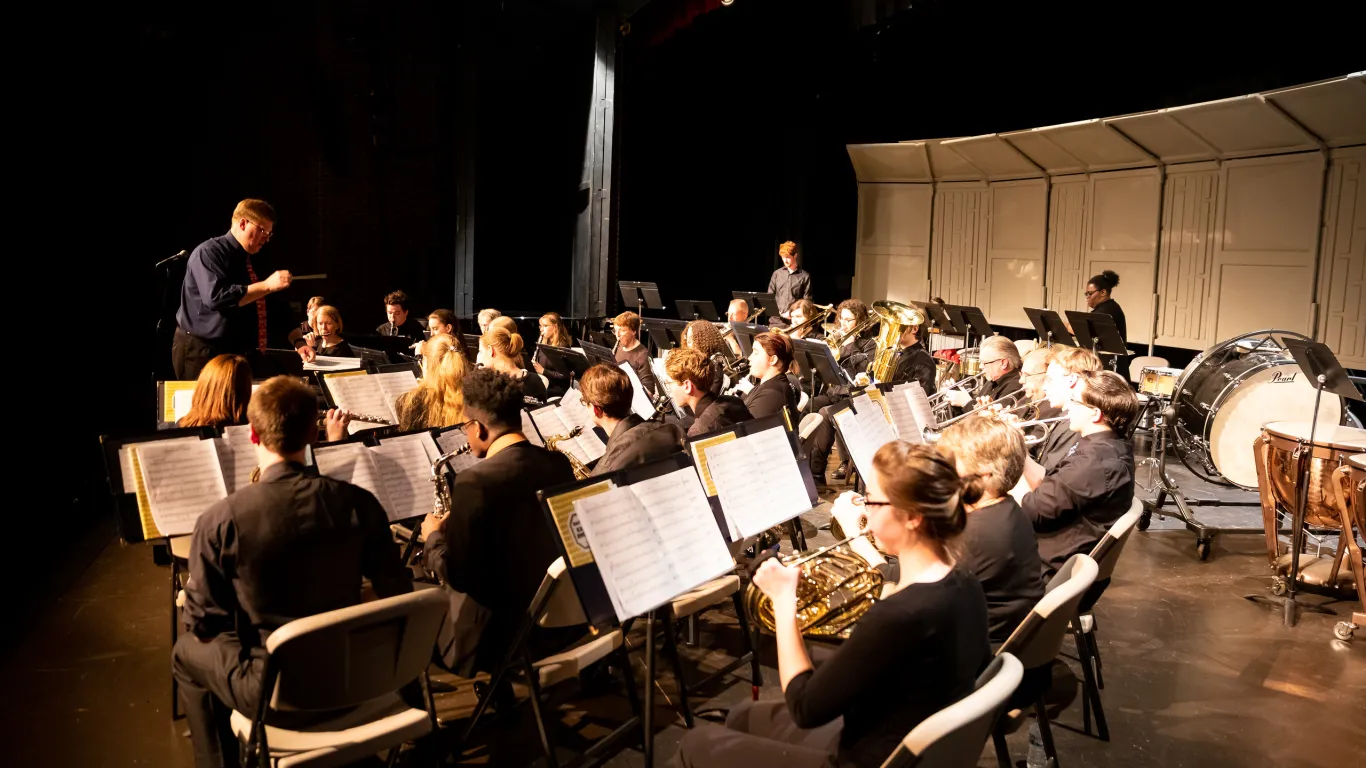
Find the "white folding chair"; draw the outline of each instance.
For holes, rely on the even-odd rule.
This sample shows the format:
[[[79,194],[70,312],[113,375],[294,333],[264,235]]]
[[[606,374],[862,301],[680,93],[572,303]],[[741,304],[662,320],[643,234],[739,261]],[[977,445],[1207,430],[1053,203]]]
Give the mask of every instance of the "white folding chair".
[[[425,674],[441,623],[445,620],[449,600],[437,590],[423,590],[292,621],[271,634],[266,643],[268,655],[258,709],[254,719],[236,711],[231,716],[232,729],[247,746],[245,764],[258,762],[280,768],[295,766],[341,766],[389,749],[391,765],[400,745],[430,733],[436,725]],[[342,710],[346,713],[316,725],[292,729],[265,724],[272,713]],[[412,708],[399,696],[400,689],[421,677],[425,709]]]
[[[889,758],[882,764],[882,768],[972,768],[977,765],[983,748],[1009,698],[1019,685],[1023,675],[1023,664],[1010,653],[1000,653],[977,679],[974,692],[925,719],[909,732]]]
[[[1057,755],[1042,697],[1047,687],[1036,684],[1059,654],[1072,619],[1077,615],[1077,607],[1098,574],[1098,565],[1089,556],[1079,554],[1071,557],[1059,570],[1052,589],[1043,596],[998,651],[997,656],[1008,653],[1017,657],[1026,671],[1035,672],[1034,678],[1021,684],[1016,699],[1033,704],[1050,767],[1057,768]],[[998,726],[993,735],[998,761],[1002,768],[1010,768],[1012,764],[1003,729]]]

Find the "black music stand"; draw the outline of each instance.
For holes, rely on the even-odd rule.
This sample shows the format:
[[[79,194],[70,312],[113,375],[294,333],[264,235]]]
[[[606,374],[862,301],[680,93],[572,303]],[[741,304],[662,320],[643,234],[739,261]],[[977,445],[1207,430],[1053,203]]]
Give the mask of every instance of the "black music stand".
[[[714,303],[708,300],[697,301],[680,299],[675,302],[678,310],[679,318],[685,321],[689,321],[701,319],[711,322],[719,322],[719,317]]]
[[[537,344],[537,350],[542,353],[546,363],[546,368],[552,370],[568,379],[571,384],[576,378],[581,378],[583,374],[592,364],[585,353],[581,353],[573,349],[543,344]]]
[[[1066,314],[1079,346],[1088,347],[1097,355],[1112,355],[1112,363],[1129,354],[1127,346],[1119,334],[1113,319],[1110,315],[1102,313],[1082,312],[1067,309]]]
[[[260,358],[263,369],[258,371],[253,368],[253,376],[267,378],[277,375],[285,375],[297,378],[304,377],[303,361],[298,352],[294,350],[274,349],[268,348],[261,351]]]
[[[812,372],[810,397],[814,398],[823,383],[833,386],[851,386],[852,382],[834,357],[834,351],[823,340],[793,339],[794,357],[808,370]]]
[[[772,330],[769,326],[750,323],[730,322],[729,325],[741,350],[741,356],[747,358],[752,350],[753,338],[758,335]]]
[[[677,320],[657,318],[643,318],[641,322],[641,329],[655,345],[657,350],[661,352],[681,346],[683,342],[683,337],[687,324],[685,320]]]
[[[996,334],[981,309],[975,306],[953,305],[948,305],[949,310],[961,313],[967,330],[979,336],[979,346],[981,340]]]
[[[646,307],[655,310],[663,310],[664,306],[656,282],[618,281],[618,286],[624,301],[628,306],[634,304],[637,308],[637,314],[643,317],[643,312]]]
[[[362,360],[363,367],[368,368],[376,368],[380,366],[385,366],[389,364],[389,357],[384,351],[375,349],[358,346],[352,344],[351,348],[355,355]]]
[[[1067,329],[1065,324],[1055,310],[1039,308],[1023,307],[1039,339],[1046,341],[1046,346],[1051,347],[1054,342],[1070,346],[1078,346],[1074,337]]]
[[[616,366],[615,356],[611,349],[588,341],[584,339],[579,339],[579,345],[591,363],[605,363],[612,366]]]
[[[480,334],[467,334],[462,334],[464,346],[467,353],[467,359],[472,362],[476,360],[478,355],[480,340]]]
[[[761,312],[767,312],[771,318],[781,316],[781,311],[776,302],[776,294],[769,293],[738,291],[733,291],[732,296],[736,299],[743,299],[749,304],[751,318],[757,318]]]
[[[914,306],[921,309],[934,326],[938,327],[943,334],[958,336],[966,335],[966,328],[958,326],[953,318],[945,311],[945,305],[935,302],[911,301]]]
[[[1283,607],[1283,622],[1286,627],[1296,626],[1299,608],[1317,613],[1335,615],[1335,611],[1324,606],[1297,604],[1296,597],[1304,522],[1307,510],[1309,486],[1309,474],[1316,437],[1319,409],[1322,392],[1326,389],[1346,399],[1364,400],[1330,349],[1323,343],[1303,339],[1285,338],[1283,344],[1316,391],[1310,423],[1309,450],[1298,451],[1296,473],[1298,484],[1296,505],[1291,511],[1291,560],[1286,582],[1286,593],[1282,596],[1246,595],[1245,599],[1253,602],[1280,603]],[[1343,536],[1352,536],[1352,531],[1345,530]]]
[[[386,364],[390,362],[404,362],[413,356],[412,346],[423,339],[415,339],[405,336],[386,336],[375,334],[350,334],[345,336],[345,340],[350,344],[353,349],[364,348],[387,354],[387,358],[381,364]]]

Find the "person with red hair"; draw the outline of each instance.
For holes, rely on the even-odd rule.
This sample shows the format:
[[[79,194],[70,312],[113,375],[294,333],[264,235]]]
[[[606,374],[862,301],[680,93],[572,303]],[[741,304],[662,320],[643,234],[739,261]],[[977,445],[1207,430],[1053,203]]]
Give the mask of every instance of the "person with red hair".
[[[790,315],[790,307],[798,299],[812,299],[810,274],[800,267],[797,246],[793,241],[786,241],[780,245],[778,250],[783,266],[773,272],[767,289],[768,293],[774,294],[777,306],[783,310],[780,318],[770,318],[770,324],[786,326]]]

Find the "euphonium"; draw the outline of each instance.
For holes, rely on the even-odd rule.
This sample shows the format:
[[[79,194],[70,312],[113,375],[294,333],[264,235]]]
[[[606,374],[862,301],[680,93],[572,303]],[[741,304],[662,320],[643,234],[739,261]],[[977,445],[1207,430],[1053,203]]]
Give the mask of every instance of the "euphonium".
[[[450,486],[446,479],[443,471],[448,464],[458,456],[471,453],[471,447],[467,444],[439,457],[432,463],[431,476],[435,497],[434,501],[433,518],[442,519],[450,512],[451,506]]]
[[[583,426],[575,426],[569,433],[562,435],[549,436],[544,438],[545,449],[562,453],[569,461],[576,479],[581,480],[590,477],[591,471],[570,452],[562,451],[558,448],[558,443],[562,441],[575,438],[582,434]]]
[[[872,313],[882,322],[878,333],[876,352],[870,370],[871,376],[877,381],[884,382],[889,380],[892,375],[901,337],[909,326],[925,326],[925,315],[921,310],[898,302],[890,301],[879,301],[872,304]]]
[[[882,574],[847,546],[858,536],[852,536],[803,556],[789,556],[781,561],[786,565],[798,567],[801,572],[797,587],[797,617],[802,634],[814,637],[836,637],[847,640],[857,620],[880,598],[884,579]],[[745,592],[745,610],[769,632],[775,631],[772,601],[751,582]]]

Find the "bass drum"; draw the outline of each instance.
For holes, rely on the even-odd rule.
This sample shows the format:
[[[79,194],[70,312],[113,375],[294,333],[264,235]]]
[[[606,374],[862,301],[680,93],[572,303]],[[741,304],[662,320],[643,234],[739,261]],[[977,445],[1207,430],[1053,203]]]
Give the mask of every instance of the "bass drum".
[[[1262,425],[1274,421],[1310,421],[1316,393],[1285,347],[1284,338],[1310,340],[1299,333],[1267,329],[1229,339],[1201,353],[1185,368],[1175,386],[1171,407],[1175,415],[1171,422],[1173,442],[1181,459],[1190,470],[1207,481],[1234,485],[1249,490],[1258,489],[1253,443],[1260,438]],[[1323,427],[1343,424],[1343,405],[1339,396],[1325,391],[1321,399],[1317,422]]]

